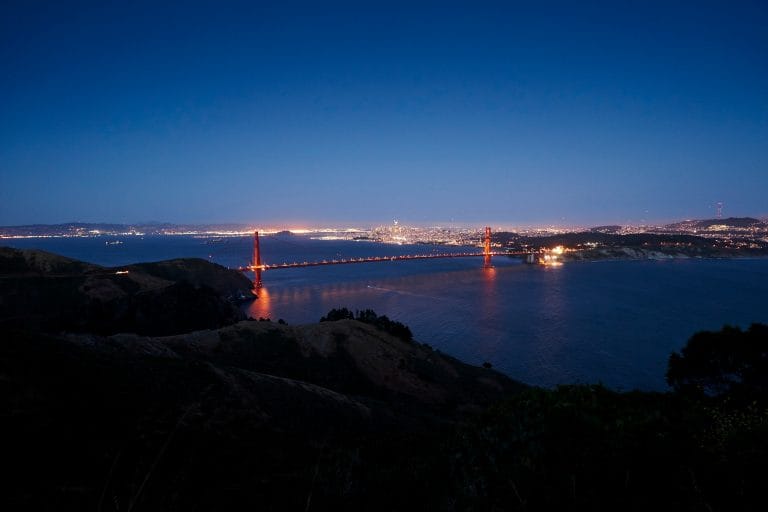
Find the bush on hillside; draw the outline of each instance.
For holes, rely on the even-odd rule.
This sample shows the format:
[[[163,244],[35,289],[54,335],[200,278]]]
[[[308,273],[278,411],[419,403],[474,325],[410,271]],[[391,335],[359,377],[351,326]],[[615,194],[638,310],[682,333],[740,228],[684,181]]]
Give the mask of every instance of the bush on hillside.
[[[331,309],[329,313],[321,318],[320,322],[354,319],[373,326],[398,338],[409,342],[413,341],[413,336],[409,327],[399,322],[391,320],[385,315],[378,316],[372,309],[358,310],[355,315],[347,308]]]

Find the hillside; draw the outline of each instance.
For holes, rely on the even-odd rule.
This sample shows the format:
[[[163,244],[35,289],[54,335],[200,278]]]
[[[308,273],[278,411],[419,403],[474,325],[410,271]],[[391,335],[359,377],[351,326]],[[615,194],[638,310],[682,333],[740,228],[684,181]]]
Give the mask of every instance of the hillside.
[[[205,331],[162,339],[162,344],[183,357],[208,361],[218,365],[231,366],[292,379],[307,381],[345,393],[358,394],[362,393],[382,398],[407,397],[422,403],[448,405],[489,403],[493,398],[522,387],[496,371],[470,366],[421,344],[403,340],[354,319],[298,326],[290,326],[267,322],[246,321],[214,331]]]
[[[509,250],[522,251],[534,248],[551,248],[559,245],[568,248],[563,260],[636,259],[695,258],[720,258],[765,257],[768,253],[768,242],[758,239],[753,236],[743,236],[738,239],[726,236],[702,236],[692,235],[686,232],[617,234],[612,232],[612,226],[605,226],[585,232],[574,232],[543,236],[523,236],[515,233],[499,232],[494,235],[495,240]]]
[[[499,510],[762,510],[768,463],[768,325],[695,334],[681,352],[670,357],[667,378],[672,390],[666,393],[615,392],[598,385],[565,385],[550,389],[528,387],[490,369],[470,366],[410,339],[402,325],[366,311],[353,320],[346,309],[333,310],[318,324],[293,326],[226,316],[233,306],[220,295],[240,278],[203,261],[187,260],[137,265],[124,274],[43,253],[2,250],[0,289],[0,447],[8,473],[0,500],[2,510],[201,510],[325,510],[342,511],[443,510],[449,512]],[[202,319],[214,327],[191,328]],[[26,313],[17,303],[38,309]]]
[[[714,228],[721,230],[724,228],[734,229],[768,229],[768,224],[758,219],[749,217],[731,217],[727,218],[706,219],[696,220],[688,220],[666,225],[665,228],[671,231],[708,231]]]
[[[137,265],[131,267],[105,268],[37,250],[22,250],[0,247],[0,325],[32,328],[53,331],[63,330],[106,334],[120,332],[134,332],[148,334],[169,334],[222,326],[245,318],[232,299],[236,296],[250,294],[251,282],[240,273],[202,260],[188,259]]]
[[[525,387],[491,370],[470,367],[420,345],[400,340],[352,319],[305,326],[285,326],[247,320],[221,329],[168,337],[71,335],[57,336],[0,330],[0,409],[3,413],[1,450],[10,471],[0,503],[7,510],[352,510],[649,510],[702,510],[760,510],[768,449],[764,374],[753,372],[759,387],[738,383],[738,394],[703,396],[691,382],[719,384],[718,367],[707,364],[720,340],[724,357],[737,363],[724,369],[726,373],[753,362],[743,355],[740,338],[754,347],[764,366],[765,326],[700,335],[675,359],[673,381],[682,390],[674,393],[617,393],[599,386],[562,386],[552,390]]]
[[[10,509],[40,509],[56,502],[58,510],[123,510],[139,502],[143,509],[210,510],[249,505],[258,509],[302,510],[313,488],[317,507],[390,509],[422,494],[417,480],[407,483],[403,476],[420,474],[425,455],[419,449],[435,450],[434,444],[419,444],[455,424],[467,411],[478,410],[523,387],[493,370],[471,367],[418,344],[405,342],[357,321],[349,320],[304,326],[287,326],[251,320],[220,329],[162,338],[120,334],[106,337],[87,335],[49,336],[7,331],[0,346],[0,404],[5,412],[3,440],[14,440],[4,447],[4,461],[14,467]],[[403,492],[403,485],[415,485],[413,498]]]

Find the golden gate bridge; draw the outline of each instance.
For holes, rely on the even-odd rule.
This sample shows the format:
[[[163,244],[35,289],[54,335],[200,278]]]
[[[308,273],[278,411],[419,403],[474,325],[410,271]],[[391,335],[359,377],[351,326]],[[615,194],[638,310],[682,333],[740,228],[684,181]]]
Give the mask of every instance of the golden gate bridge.
[[[254,290],[262,287],[262,275],[264,271],[281,269],[336,265],[383,262],[389,262],[453,258],[483,257],[483,268],[491,268],[491,256],[530,256],[534,254],[530,252],[499,252],[491,250],[491,227],[485,227],[482,252],[433,253],[386,256],[374,256],[325,260],[270,264],[262,263],[261,258],[259,238],[259,232],[255,230],[253,241],[253,255],[251,264],[237,269],[243,272],[254,272],[253,284]]]

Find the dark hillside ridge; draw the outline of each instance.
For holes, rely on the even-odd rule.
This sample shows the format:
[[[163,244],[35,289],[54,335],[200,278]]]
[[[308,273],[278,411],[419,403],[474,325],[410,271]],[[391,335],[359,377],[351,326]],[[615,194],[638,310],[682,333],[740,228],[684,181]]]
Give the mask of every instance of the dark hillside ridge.
[[[762,373],[755,394],[740,385],[738,401],[729,395],[710,397],[695,390],[672,393],[617,393],[598,385],[561,386],[552,390],[521,386],[488,369],[472,368],[353,320],[294,327],[248,320],[226,328],[169,337],[67,335],[0,331],[0,409],[2,413],[0,448],[9,471],[0,500],[2,510],[307,510],[359,511],[424,510],[464,511],[469,510],[762,510],[768,463],[768,410]],[[716,352],[743,351],[729,342],[743,334],[729,330],[705,336],[707,343],[679,356],[685,364],[674,373],[717,383],[734,368],[714,364],[702,376],[699,362]],[[750,328],[757,355],[764,359],[766,326]]]
[[[249,320],[226,328],[158,338],[122,334],[108,337],[80,334],[61,336],[5,331],[0,344],[0,407],[8,412],[3,419],[4,461],[15,469],[7,484],[14,490],[0,497],[11,500],[10,509],[44,509],[55,503],[58,510],[124,510],[137,500],[148,510],[220,510],[228,504],[259,510],[302,510],[315,479],[314,510],[392,510],[414,499],[433,499],[431,491],[407,475],[416,473],[437,446],[431,439],[450,438],[446,433],[470,411],[478,411],[502,397],[526,387],[492,370],[472,367],[416,343],[404,341],[354,320],[295,327]],[[137,488],[147,474],[152,483],[137,498]],[[105,488],[109,498],[106,506],[98,506]]]
[[[204,331],[159,339],[131,338],[132,343],[159,343],[186,358],[206,361],[221,366],[232,367],[315,383],[341,393],[370,396],[388,400],[401,399],[449,407],[489,403],[506,393],[526,387],[495,371],[468,365],[419,343],[405,340],[356,319],[297,326],[290,326],[269,322],[247,321],[213,331]]]
[[[15,276],[57,274],[79,274],[101,270],[100,266],[83,262],[45,251],[30,249],[16,249],[0,246],[0,275],[4,277]]]
[[[204,286],[212,289],[223,297],[234,297],[240,294],[249,295],[253,283],[241,272],[229,270],[220,265],[196,258],[182,258],[155,262],[134,264],[126,267],[127,270],[136,271],[159,278],[174,282],[186,282],[196,287]]]
[[[104,334],[123,332],[162,335],[220,327],[245,318],[232,298],[250,295],[251,282],[241,273],[198,259],[182,259],[115,268],[107,268],[81,262],[41,251],[15,249],[0,247],[0,326],[30,328],[51,331],[90,332]]]

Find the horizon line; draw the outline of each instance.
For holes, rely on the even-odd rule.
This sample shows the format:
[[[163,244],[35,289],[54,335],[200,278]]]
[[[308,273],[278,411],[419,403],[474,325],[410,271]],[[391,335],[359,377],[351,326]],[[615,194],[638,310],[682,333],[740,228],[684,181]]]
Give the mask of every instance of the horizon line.
[[[235,226],[255,230],[259,228],[267,231],[280,230],[292,231],[311,230],[315,231],[345,229],[370,229],[390,225],[399,225],[404,227],[469,229],[474,227],[495,226],[499,228],[521,228],[526,229],[547,228],[552,229],[563,228],[592,228],[604,226],[638,227],[645,226],[662,226],[682,222],[712,220],[723,220],[743,218],[751,218],[768,223],[768,215],[746,215],[742,216],[687,218],[656,220],[641,219],[637,221],[628,220],[624,222],[527,222],[516,223],[508,221],[468,222],[460,221],[430,221],[404,222],[394,219],[386,221],[300,221],[294,220],[259,222],[228,221],[212,222],[195,222],[149,221],[127,222],[103,221],[86,221],[76,220],[48,223],[43,222],[1,225],[0,228],[16,228],[34,226],[62,226],[79,224],[86,225],[149,226],[157,225],[206,227],[217,226]]]

